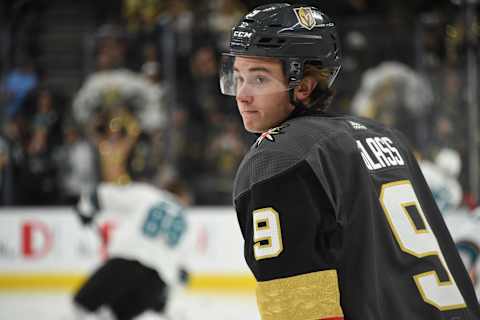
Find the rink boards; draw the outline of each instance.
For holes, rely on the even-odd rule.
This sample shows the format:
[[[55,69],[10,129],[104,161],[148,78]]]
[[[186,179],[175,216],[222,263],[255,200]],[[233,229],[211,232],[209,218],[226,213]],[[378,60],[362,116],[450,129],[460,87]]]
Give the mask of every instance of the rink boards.
[[[106,249],[99,234],[107,237],[114,231],[116,222],[113,217],[107,217],[100,222],[97,229],[82,226],[70,208],[5,208],[0,211],[0,291],[70,291],[76,288],[85,278],[106,256]],[[184,255],[184,263],[190,271],[191,277],[188,287],[189,291],[235,292],[254,293],[255,283],[243,259],[243,244],[235,213],[231,207],[198,207],[189,209],[187,216],[189,227],[187,241],[189,249]],[[463,212],[444,215],[455,241],[468,241],[480,249],[480,216]],[[468,268],[474,279],[477,292],[480,297],[480,258],[477,253],[475,264]]]
[[[0,291],[23,290],[63,290],[70,291],[77,287],[85,278],[89,271],[93,270],[106,257],[106,249],[99,235],[108,238],[115,229],[115,217],[107,217],[100,222],[98,228],[82,227],[71,208],[5,208],[0,211]],[[199,207],[188,210],[189,231],[187,235],[188,250],[184,255],[184,263],[191,272],[191,279],[188,290],[235,291],[253,292],[255,284],[243,259],[243,245],[235,214],[231,207]]]

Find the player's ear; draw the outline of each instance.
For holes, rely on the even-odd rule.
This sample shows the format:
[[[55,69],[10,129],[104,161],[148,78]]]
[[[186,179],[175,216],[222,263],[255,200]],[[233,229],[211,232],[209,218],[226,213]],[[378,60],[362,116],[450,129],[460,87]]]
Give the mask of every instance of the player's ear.
[[[298,101],[303,103],[305,104],[309,101],[311,93],[313,92],[318,83],[317,82],[313,77],[307,76],[301,80],[300,84],[296,87],[295,86],[294,93],[295,97]]]

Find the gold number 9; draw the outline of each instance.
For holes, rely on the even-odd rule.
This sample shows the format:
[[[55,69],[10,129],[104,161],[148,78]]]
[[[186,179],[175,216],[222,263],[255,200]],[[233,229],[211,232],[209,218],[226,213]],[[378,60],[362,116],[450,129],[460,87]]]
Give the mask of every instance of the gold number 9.
[[[437,272],[433,270],[418,274],[413,276],[414,280],[423,300],[427,303],[432,305],[442,311],[456,309],[465,308],[466,306],[464,299],[456,283],[446,262],[437,240],[429,225],[411,184],[409,180],[403,180],[395,182],[384,184],[381,189],[380,202],[391,229],[402,251],[418,258],[437,255],[440,260],[448,276],[448,281],[440,281]],[[409,207],[415,207],[422,221],[423,226],[419,227],[415,225],[411,216],[407,209]]]

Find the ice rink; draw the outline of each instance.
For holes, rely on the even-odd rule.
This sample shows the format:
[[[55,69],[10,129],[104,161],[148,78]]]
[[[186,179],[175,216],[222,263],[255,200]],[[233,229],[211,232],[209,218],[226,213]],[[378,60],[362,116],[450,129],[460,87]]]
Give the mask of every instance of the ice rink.
[[[254,296],[247,294],[236,294],[230,293],[224,294],[202,293],[196,292],[194,293],[184,293],[177,298],[177,308],[180,310],[174,320],[259,320]],[[8,293],[2,292],[0,295],[0,320],[69,320],[70,295],[64,292],[20,292]]]

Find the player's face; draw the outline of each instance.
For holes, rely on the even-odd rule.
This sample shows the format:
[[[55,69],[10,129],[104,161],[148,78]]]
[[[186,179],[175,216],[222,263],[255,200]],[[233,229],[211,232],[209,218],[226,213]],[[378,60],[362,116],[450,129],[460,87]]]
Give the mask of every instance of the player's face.
[[[287,81],[284,75],[281,62],[275,59],[256,58],[246,57],[236,57],[234,64],[234,72],[237,86],[236,89],[236,99],[239,111],[241,115],[245,129],[250,132],[263,132],[278,125],[285,120],[294,108],[290,103],[287,88]]]

